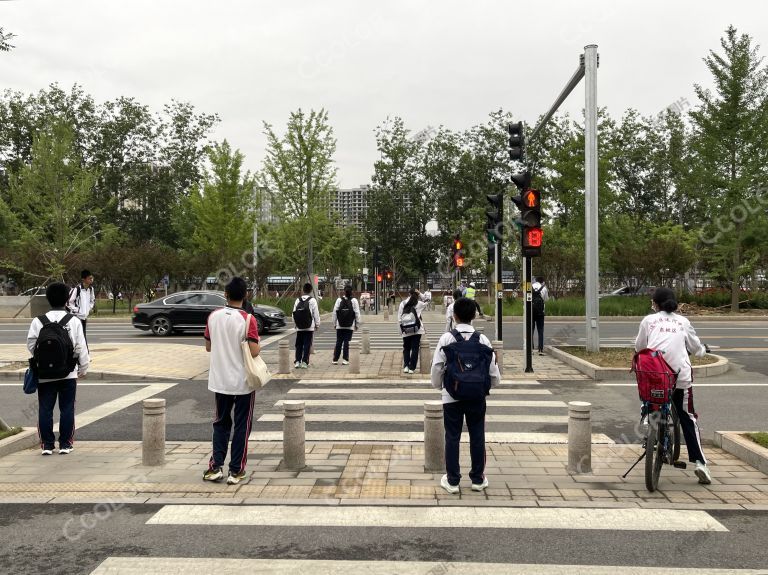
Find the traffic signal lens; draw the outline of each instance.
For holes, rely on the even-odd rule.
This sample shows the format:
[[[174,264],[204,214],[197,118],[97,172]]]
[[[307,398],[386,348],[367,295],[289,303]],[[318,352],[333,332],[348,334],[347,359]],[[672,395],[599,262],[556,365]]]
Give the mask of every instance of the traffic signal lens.
[[[463,267],[464,265],[464,258],[460,256],[456,258],[456,263],[457,267]]]
[[[536,194],[530,189],[524,196],[525,205],[531,208],[536,207],[537,203]]]
[[[455,249],[458,250],[462,249],[463,247],[463,243],[459,240],[457,240],[455,244]]]
[[[543,235],[543,230],[540,228],[533,228],[526,231],[527,237],[527,246],[532,247],[541,247],[542,243]]]
[[[382,282],[382,274],[377,274],[377,277],[376,275],[377,282]]]
[[[390,271],[388,271],[386,275],[388,280],[391,280],[392,278],[392,272]]]

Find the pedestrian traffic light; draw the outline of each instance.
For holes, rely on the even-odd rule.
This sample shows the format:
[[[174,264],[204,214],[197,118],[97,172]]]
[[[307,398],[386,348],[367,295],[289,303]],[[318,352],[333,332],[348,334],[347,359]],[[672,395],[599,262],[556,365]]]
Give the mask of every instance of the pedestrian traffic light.
[[[524,257],[540,257],[543,238],[543,232],[541,226],[541,212],[540,191],[531,188],[531,177],[530,172],[526,171],[512,176],[512,181],[520,189],[520,195],[512,198],[512,200],[520,210],[520,216],[517,221],[521,229],[521,252]]]
[[[462,267],[464,264],[464,260],[463,243],[460,238],[460,234],[457,234],[452,241],[451,252],[451,259],[450,263],[451,267]]]
[[[376,277],[377,282],[381,283],[383,278],[381,273],[378,273]]]
[[[391,270],[387,270],[386,272],[386,276],[387,280],[391,280],[393,276],[393,274]]]
[[[486,229],[489,243],[495,243],[502,240],[503,212],[503,194],[495,194],[493,195],[485,195],[491,207],[486,210],[487,222]]]
[[[514,161],[520,161],[523,157],[524,140],[523,127],[522,121],[514,123],[509,123],[507,129],[509,136],[509,151],[510,159]]]

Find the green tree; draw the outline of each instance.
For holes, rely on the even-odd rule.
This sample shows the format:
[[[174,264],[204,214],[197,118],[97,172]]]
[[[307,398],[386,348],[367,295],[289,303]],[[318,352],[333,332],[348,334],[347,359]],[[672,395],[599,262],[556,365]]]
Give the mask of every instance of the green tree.
[[[16,36],[9,32],[5,32],[3,27],[0,27],[0,52],[7,52],[16,47],[9,43],[10,40]]]
[[[729,279],[731,287],[731,311],[737,311],[741,279],[750,272],[757,255],[755,248],[758,244],[755,240],[766,224],[765,209],[751,209],[759,205],[768,176],[768,112],[768,70],[763,66],[758,47],[753,45],[752,38],[730,26],[721,40],[722,53],[711,51],[704,61],[712,76],[714,92],[699,85],[694,86],[700,104],[690,113],[693,126],[692,146],[696,157],[697,182],[707,200],[707,213],[714,215],[731,213],[729,218],[717,217],[705,225],[700,238],[720,263],[719,272]]]
[[[232,274],[237,273],[247,260],[243,256],[252,251],[252,235],[255,222],[252,209],[255,181],[250,172],[243,173],[242,168],[244,157],[239,150],[233,150],[225,139],[222,143],[212,145],[208,152],[210,167],[204,174],[202,185],[194,187],[188,201],[188,215],[193,225],[192,234],[188,239],[190,249],[207,255],[213,271],[217,269],[228,269]]]
[[[260,180],[263,186],[273,192],[285,221],[298,221],[307,250],[305,256],[307,276],[311,282],[314,276],[314,252],[316,243],[324,241],[316,229],[317,222],[328,217],[331,193],[336,186],[336,169],[333,157],[336,150],[336,140],[329,122],[328,113],[323,109],[306,113],[300,109],[290,114],[285,134],[280,137],[269,123],[264,122],[264,132],[267,137],[267,151]]]
[[[64,123],[56,122],[39,132],[32,146],[32,161],[11,177],[7,203],[11,210],[17,245],[25,245],[39,256],[38,274],[62,279],[67,267],[66,262],[71,255],[97,241],[103,231],[109,233],[114,229],[99,224],[100,209],[90,206],[91,191],[98,175],[82,167],[80,160],[73,148],[73,137],[71,128]]]

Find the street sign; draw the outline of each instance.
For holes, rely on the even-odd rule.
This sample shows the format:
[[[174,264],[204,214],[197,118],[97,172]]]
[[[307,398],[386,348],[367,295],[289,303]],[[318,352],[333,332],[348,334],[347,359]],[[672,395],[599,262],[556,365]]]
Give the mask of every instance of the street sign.
[[[369,274],[369,269],[366,267],[365,266],[362,270],[363,275],[366,276]]]
[[[528,292],[526,295],[526,301],[528,302],[532,302],[532,293]]]

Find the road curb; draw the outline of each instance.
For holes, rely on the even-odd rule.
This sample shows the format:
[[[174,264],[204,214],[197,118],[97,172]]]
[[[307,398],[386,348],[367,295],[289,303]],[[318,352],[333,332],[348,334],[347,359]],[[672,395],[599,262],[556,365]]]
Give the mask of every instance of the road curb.
[[[613,368],[601,367],[568,353],[559,348],[552,346],[545,346],[545,350],[552,356],[594,380],[600,381],[604,380],[635,381],[635,375],[627,368]],[[729,370],[729,360],[722,356],[711,354],[719,359],[716,363],[699,366],[692,366],[694,379],[711,377],[724,374]]]
[[[747,431],[715,431],[714,438],[714,442],[716,446],[737,457],[751,466],[763,473],[768,474],[768,449],[763,447],[742,435],[746,433],[754,433]]]
[[[148,374],[134,374],[119,372],[88,371],[87,378],[79,380],[84,382],[99,381],[130,382],[134,381],[139,382],[166,382],[196,381],[196,378],[177,378],[172,377]],[[25,370],[19,370],[15,371],[0,371],[0,380],[10,380],[23,381]]]
[[[36,428],[29,427],[25,427],[20,433],[6,438],[0,441],[0,458],[4,457],[13,453],[34,447],[39,444]]]

